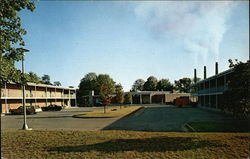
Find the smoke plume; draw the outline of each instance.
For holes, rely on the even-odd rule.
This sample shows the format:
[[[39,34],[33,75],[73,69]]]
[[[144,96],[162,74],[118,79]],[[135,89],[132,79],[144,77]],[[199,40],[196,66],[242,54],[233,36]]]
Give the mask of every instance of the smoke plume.
[[[135,9],[135,13],[137,17],[143,20],[148,28],[152,33],[157,34],[161,36],[167,36],[167,34],[174,34],[177,38],[181,40],[184,47],[185,51],[190,52],[195,61],[195,66],[200,58],[202,59],[204,64],[206,64],[207,58],[214,58],[214,60],[218,60],[220,44],[223,39],[223,35],[227,30],[227,20],[231,13],[232,8],[234,1],[215,1],[211,2],[207,1],[198,1],[194,2],[180,1],[174,2],[168,1],[163,2],[148,2],[138,3]]]

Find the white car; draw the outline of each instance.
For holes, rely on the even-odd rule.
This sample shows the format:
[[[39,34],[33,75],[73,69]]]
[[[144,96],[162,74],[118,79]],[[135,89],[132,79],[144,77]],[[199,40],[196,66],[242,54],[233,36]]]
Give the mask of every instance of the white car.
[[[42,112],[42,111],[41,107],[38,106],[34,106],[35,110],[36,113],[41,112]]]

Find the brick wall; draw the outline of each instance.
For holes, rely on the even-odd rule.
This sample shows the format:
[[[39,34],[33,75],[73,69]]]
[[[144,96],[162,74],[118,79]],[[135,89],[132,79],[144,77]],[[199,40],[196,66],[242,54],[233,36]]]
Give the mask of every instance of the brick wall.
[[[172,93],[174,94],[167,94],[166,97],[166,102],[173,102],[173,100],[179,97],[184,96],[190,96],[190,94],[188,93],[180,93],[176,94]]]

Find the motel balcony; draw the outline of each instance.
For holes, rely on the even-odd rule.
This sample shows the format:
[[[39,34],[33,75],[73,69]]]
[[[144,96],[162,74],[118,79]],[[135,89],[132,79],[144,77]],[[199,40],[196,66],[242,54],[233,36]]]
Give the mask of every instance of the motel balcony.
[[[204,89],[199,90],[193,93],[194,94],[199,95],[214,94],[221,94],[225,91],[228,90],[228,86],[218,86],[216,89],[216,87]]]

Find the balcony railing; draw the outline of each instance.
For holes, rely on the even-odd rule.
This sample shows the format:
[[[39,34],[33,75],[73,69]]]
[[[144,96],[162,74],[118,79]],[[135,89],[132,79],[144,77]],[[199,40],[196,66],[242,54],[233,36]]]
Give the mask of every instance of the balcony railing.
[[[217,93],[221,93],[227,90],[229,88],[226,86],[221,86],[217,87],[218,88],[214,87],[209,89],[205,89],[199,90],[196,92],[193,93],[196,94],[210,94]]]
[[[53,95],[55,94],[49,95],[48,93],[46,97],[46,94],[40,94],[30,93],[32,94],[26,93],[25,96],[27,98],[76,98],[76,94],[68,95],[70,94],[59,94]],[[4,98],[22,98],[22,93],[9,93],[8,96],[5,92],[1,92],[1,97]]]

